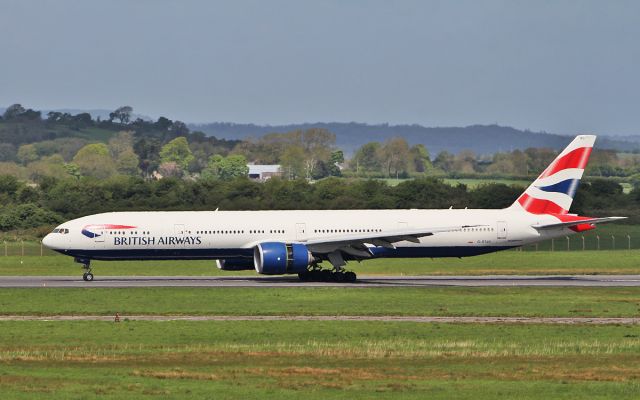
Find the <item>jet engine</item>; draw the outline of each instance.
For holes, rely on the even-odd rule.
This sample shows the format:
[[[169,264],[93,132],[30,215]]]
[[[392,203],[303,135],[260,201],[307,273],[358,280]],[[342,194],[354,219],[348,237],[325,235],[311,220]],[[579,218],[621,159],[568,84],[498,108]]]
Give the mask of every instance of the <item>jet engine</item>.
[[[314,261],[314,258],[305,245],[297,243],[289,244],[278,242],[265,242],[257,245],[254,250],[254,263],[256,271],[261,274],[271,275],[290,274],[294,274],[307,271],[307,267]]]
[[[216,265],[219,269],[227,271],[231,271],[250,270],[254,269],[254,260],[251,258],[233,258],[231,259],[220,259],[216,260]]]

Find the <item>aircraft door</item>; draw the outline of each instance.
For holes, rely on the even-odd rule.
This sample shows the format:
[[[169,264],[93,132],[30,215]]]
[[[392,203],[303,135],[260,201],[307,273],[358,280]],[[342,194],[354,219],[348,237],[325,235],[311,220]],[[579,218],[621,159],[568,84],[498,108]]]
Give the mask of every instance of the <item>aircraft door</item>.
[[[506,240],[507,238],[508,233],[507,226],[507,222],[505,221],[498,221],[497,224],[497,239],[500,240]]]
[[[306,224],[304,223],[296,223],[296,240],[306,240],[307,236],[306,231]]]

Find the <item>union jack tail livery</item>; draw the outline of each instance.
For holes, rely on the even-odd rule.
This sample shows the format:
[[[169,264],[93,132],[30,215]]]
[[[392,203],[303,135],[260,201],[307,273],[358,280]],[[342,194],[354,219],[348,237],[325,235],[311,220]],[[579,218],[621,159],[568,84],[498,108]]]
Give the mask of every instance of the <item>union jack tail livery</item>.
[[[511,208],[521,208],[532,214],[568,215],[576,191],[582,177],[594,144],[596,136],[592,135],[580,135],[575,138],[524,192],[513,204]]]

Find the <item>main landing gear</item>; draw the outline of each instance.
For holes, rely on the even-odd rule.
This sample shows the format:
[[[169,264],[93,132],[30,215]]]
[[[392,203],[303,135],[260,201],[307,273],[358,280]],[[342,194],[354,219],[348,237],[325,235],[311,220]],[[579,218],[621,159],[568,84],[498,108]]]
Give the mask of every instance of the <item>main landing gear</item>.
[[[352,283],[356,282],[357,278],[356,274],[354,272],[335,269],[334,270],[315,268],[309,270],[298,274],[300,281],[311,282],[339,282]]]
[[[86,281],[93,281],[94,277],[90,264],[90,260],[86,259],[80,259],[76,258],[75,261],[82,264],[82,268],[86,271],[83,274],[83,280]]]

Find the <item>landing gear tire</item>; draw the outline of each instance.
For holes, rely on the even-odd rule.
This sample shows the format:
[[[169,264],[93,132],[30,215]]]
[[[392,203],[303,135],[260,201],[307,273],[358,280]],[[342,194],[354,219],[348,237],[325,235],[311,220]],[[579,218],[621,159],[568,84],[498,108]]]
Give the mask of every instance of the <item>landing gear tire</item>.
[[[83,280],[88,282],[93,281],[94,277],[92,273],[91,267],[90,260],[84,259],[76,259],[76,262],[78,262],[82,263],[82,267],[85,271],[83,274]]]
[[[357,278],[357,276],[354,272],[350,271],[348,271],[344,273],[344,278],[345,282],[353,283],[356,282]]]
[[[336,282],[344,282],[345,280],[345,273],[344,273],[340,271],[335,271],[333,272],[332,273],[332,280]]]
[[[299,280],[304,282],[306,281],[310,281],[312,271],[307,271],[306,272],[302,272],[298,273]]]
[[[305,282],[323,282],[352,283],[356,282],[357,278],[356,273],[349,271],[339,271],[324,269],[326,270],[315,269],[311,269],[311,270],[299,273],[298,276],[300,281]]]
[[[328,270],[321,270],[319,274],[319,280],[322,282],[329,282],[333,281],[333,275],[332,271]]]

